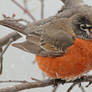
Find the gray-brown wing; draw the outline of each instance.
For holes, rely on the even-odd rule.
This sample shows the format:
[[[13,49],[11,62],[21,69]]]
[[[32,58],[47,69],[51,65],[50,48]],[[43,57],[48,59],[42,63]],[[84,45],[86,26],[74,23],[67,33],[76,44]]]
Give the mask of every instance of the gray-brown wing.
[[[73,44],[75,39],[74,39],[72,35],[65,31],[61,30],[56,30],[58,31],[53,31],[55,32],[51,34],[50,32],[50,34],[46,34],[41,36],[41,42],[40,40],[41,46],[40,47],[44,49],[46,51],[53,54],[58,54],[62,53],[60,54],[65,53],[66,49]]]
[[[15,43],[11,45],[24,51],[34,54],[36,54],[36,55],[40,55],[40,56],[50,56],[53,57],[53,56],[56,56],[57,55],[46,51],[43,49],[41,47],[35,44],[28,41],[24,41],[25,42]],[[57,56],[61,55],[61,54],[58,53],[58,55]],[[63,54],[62,55],[63,55]]]
[[[23,50],[27,52],[29,52],[37,55],[44,56],[52,56],[50,57],[54,56],[58,56],[63,55],[68,47],[72,45],[74,41],[72,37],[72,36],[67,33],[63,31],[62,35],[61,33],[60,33],[55,34],[55,37],[53,33],[53,35],[49,37],[50,36],[46,35],[41,36],[40,42],[40,46],[39,44],[35,44],[35,42],[33,43],[32,44],[33,40],[34,39],[36,39],[34,35],[34,38],[31,37],[32,39],[32,43],[31,41],[31,40],[27,39],[26,41],[19,43],[14,43],[13,46]]]
[[[29,37],[28,36],[27,40],[21,43],[14,43],[13,46],[21,49],[27,52],[29,52],[37,55],[44,56],[59,56],[64,54],[67,48],[73,44],[74,40],[71,35],[70,35],[66,32],[64,31],[60,32],[62,31],[58,32],[55,34],[53,34],[50,36],[46,34],[47,35],[42,35],[40,38],[35,36],[31,36],[31,38]],[[39,38],[38,42],[37,44],[37,40]]]

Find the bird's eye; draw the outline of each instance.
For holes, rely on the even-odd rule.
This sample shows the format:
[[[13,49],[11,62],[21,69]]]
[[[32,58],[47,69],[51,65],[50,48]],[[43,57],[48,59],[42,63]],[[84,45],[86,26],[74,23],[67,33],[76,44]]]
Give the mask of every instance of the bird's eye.
[[[88,31],[92,33],[92,25],[88,24],[81,24],[80,27],[81,30],[84,31]]]
[[[81,23],[80,28],[81,30],[85,30],[86,29],[86,25],[82,24]]]
[[[85,32],[86,32],[87,35],[90,35],[90,28],[85,24],[81,24],[80,27],[81,30]]]

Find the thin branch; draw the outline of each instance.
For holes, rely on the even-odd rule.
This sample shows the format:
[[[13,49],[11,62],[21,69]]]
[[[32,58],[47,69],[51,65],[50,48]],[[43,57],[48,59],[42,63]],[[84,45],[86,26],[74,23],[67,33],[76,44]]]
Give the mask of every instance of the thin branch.
[[[11,33],[10,33],[4,37],[0,38],[0,74],[2,74],[3,68],[3,55],[8,47],[12,41],[9,41],[12,37],[13,41],[14,41],[20,38],[21,37],[18,33],[14,32],[13,32]],[[4,49],[3,51],[2,47],[5,45],[6,45],[7,43],[7,45]]]
[[[92,82],[89,82],[88,85],[85,86],[88,87],[92,84]]]
[[[9,41],[4,49],[1,54],[0,57],[2,57],[8,48],[9,46],[13,41],[12,37],[10,40],[9,38]]]
[[[1,92],[15,92],[27,89],[35,88],[38,87],[36,88],[41,87],[43,87],[51,85],[53,85],[51,82],[51,81],[46,80],[42,82],[33,82],[20,84],[10,87],[5,88],[1,88],[0,91]]]
[[[21,80],[3,80],[5,81],[1,80],[0,83],[14,83],[12,82],[17,83],[29,83],[29,82],[25,80],[19,81]]]
[[[80,88],[82,92],[85,92],[85,90],[81,83],[79,83],[79,88]]]
[[[3,68],[3,57],[0,56],[0,69],[0,74],[2,74]],[[2,54],[3,49],[4,48],[0,47],[0,55]]]
[[[13,38],[9,39],[9,41],[4,49],[4,51],[3,49],[0,55],[0,74],[2,74],[3,68],[3,56],[6,51],[11,43],[13,42]]]
[[[30,10],[28,10],[21,5],[15,0],[12,0],[15,4],[27,14],[35,23],[36,20],[33,16],[29,11]]]
[[[21,19],[17,19],[17,20],[13,18],[8,17],[6,18],[2,19],[4,20],[0,20],[0,25],[2,25],[13,29],[18,31],[19,32],[23,34],[28,34],[25,29],[27,28],[27,25],[25,25],[21,23],[20,24],[20,20],[22,21],[22,19]],[[24,20],[23,21],[24,23]],[[26,23],[27,23],[27,22],[26,21]]]
[[[44,82],[35,78],[30,78],[33,80],[37,82],[42,82],[40,83]]]
[[[31,82],[19,84],[15,85],[11,87],[2,88],[1,87],[0,92],[15,92],[24,90],[29,89],[43,87],[51,86],[55,85],[55,82],[57,79],[50,79],[52,80],[48,79],[50,80],[44,80],[40,82],[39,81],[35,82]],[[75,83],[72,85],[74,86],[74,84],[80,84],[78,83],[84,82],[88,82],[92,81],[92,76],[85,76],[79,79],[67,81],[66,80],[65,84],[68,83]],[[59,80],[57,82],[62,84],[64,81],[65,80],[58,79]]]
[[[28,9],[27,4],[28,0],[23,0],[24,5],[25,9],[29,10]],[[25,13],[25,12],[24,11],[24,13]]]
[[[59,85],[55,86],[54,87],[53,89],[52,92],[56,92],[59,86]]]
[[[41,19],[45,18],[44,17],[44,0],[40,0],[41,4]]]
[[[7,44],[8,43],[10,38],[13,38],[13,42],[14,41],[20,38],[22,36],[20,35],[16,32],[11,32],[13,33],[10,33],[7,35],[1,38],[0,39],[0,47],[1,47]]]
[[[71,91],[77,84],[78,83],[74,83],[68,88],[67,92],[71,92]]]

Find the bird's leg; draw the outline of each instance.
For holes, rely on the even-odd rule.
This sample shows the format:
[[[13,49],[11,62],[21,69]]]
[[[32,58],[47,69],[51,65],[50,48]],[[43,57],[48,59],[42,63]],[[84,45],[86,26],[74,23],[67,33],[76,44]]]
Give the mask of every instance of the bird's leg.
[[[56,92],[59,86],[59,85],[55,86],[54,87],[53,89],[52,92]]]
[[[79,88],[80,88],[82,92],[85,92],[85,90],[81,83],[79,83]]]
[[[89,82],[88,85],[85,86],[88,87],[92,84],[92,82]]]
[[[54,86],[53,84],[54,90],[53,88],[52,92],[56,92],[58,87],[60,84],[61,82],[63,86],[64,84],[66,81],[67,80],[63,80],[60,78],[54,80]]]

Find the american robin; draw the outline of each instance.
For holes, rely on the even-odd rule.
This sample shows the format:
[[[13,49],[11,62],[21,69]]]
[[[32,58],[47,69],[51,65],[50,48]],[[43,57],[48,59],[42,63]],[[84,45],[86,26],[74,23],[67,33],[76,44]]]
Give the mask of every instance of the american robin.
[[[70,16],[67,18],[56,18],[52,20],[49,22],[39,26],[32,26],[32,24],[29,25],[25,27],[19,26],[15,24],[16,26],[12,23],[12,21],[10,25],[8,21],[4,22],[0,21],[0,24],[4,25],[19,31],[20,32],[26,34],[26,41],[21,43],[16,43],[12,45],[23,50],[29,52],[36,54],[36,60],[40,69],[44,72],[50,77],[55,78],[59,78],[66,79],[66,80],[78,77],[80,77],[85,73],[86,73],[92,69],[92,48],[92,20],[91,18],[92,14],[91,12],[87,12],[87,9],[84,9],[84,11],[79,12],[73,15],[71,14],[70,13],[71,17]],[[39,25],[39,23],[37,24]],[[16,27],[18,28],[15,28]]]
[[[27,39],[26,41],[21,43],[16,43],[12,45],[23,50],[36,54],[36,60],[40,69],[44,72],[50,77],[55,78],[59,78],[66,79],[66,80],[78,77],[80,77],[85,73],[92,69],[92,47],[91,49],[92,45],[92,20],[90,19],[89,19],[91,15],[90,14],[86,15],[77,14],[79,15],[75,15],[70,18],[65,18],[54,20],[53,21],[49,23],[44,25],[45,26],[40,26],[40,28],[34,31],[27,35]]]

